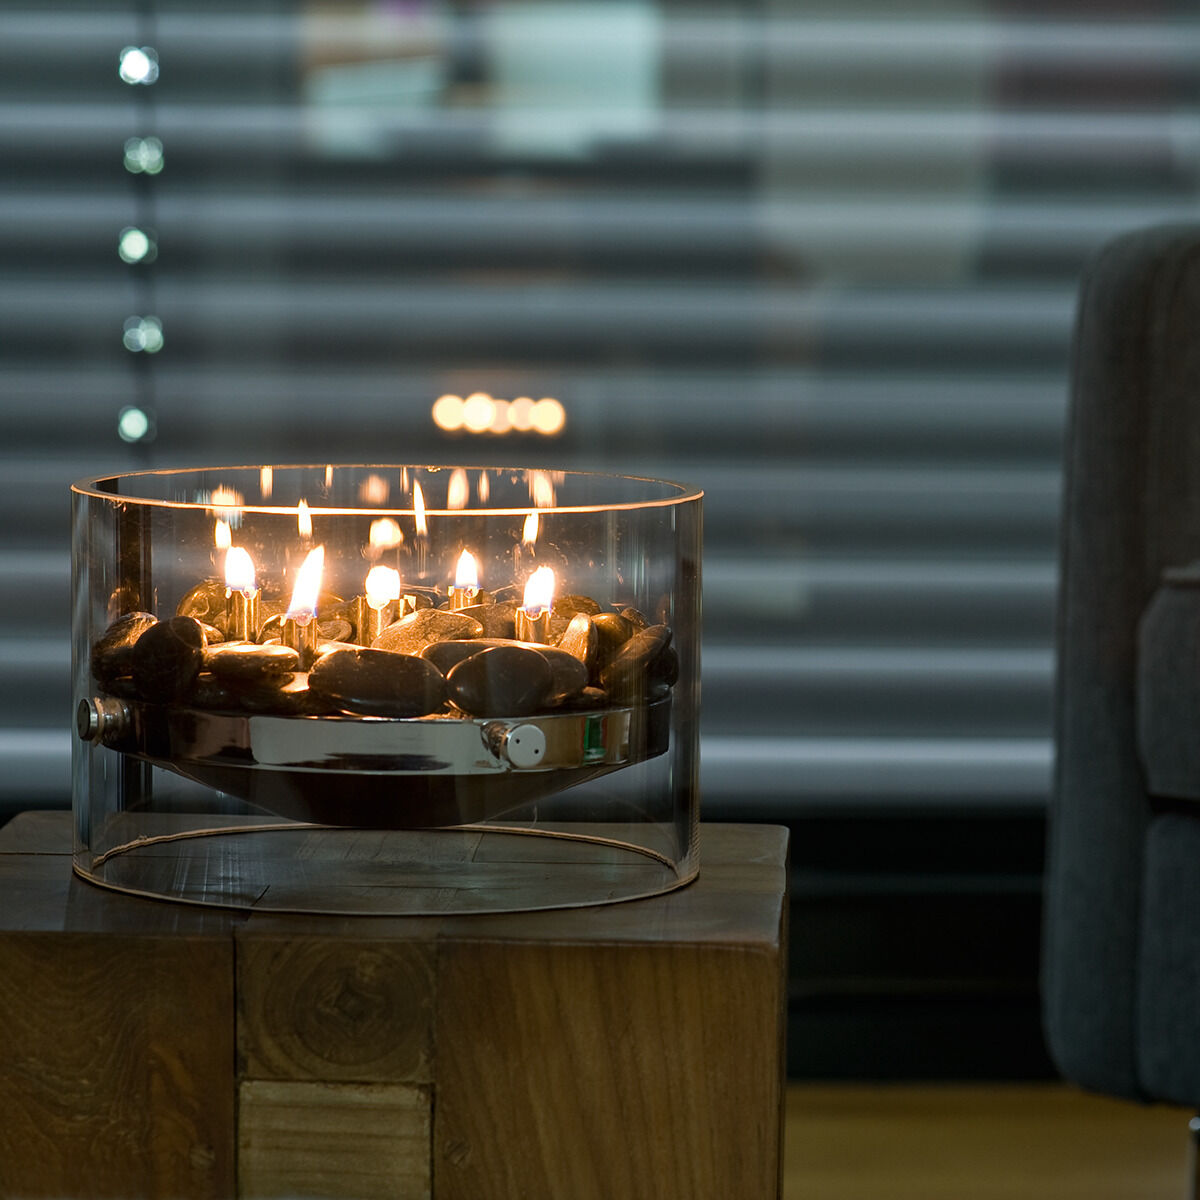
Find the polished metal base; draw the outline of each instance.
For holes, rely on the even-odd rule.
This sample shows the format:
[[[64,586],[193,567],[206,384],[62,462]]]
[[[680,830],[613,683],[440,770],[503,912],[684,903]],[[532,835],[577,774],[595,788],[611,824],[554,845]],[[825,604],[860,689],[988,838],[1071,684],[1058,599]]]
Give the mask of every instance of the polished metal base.
[[[439,716],[403,719],[343,716],[277,716],[220,712],[98,696],[79,705],[78,735],[241,799],[266,812],[303,822],[384,829],[455,826],[490,819],[585,781],[664,753],[669,746],[671,697],[667,695],[646,704],[507,719]]]

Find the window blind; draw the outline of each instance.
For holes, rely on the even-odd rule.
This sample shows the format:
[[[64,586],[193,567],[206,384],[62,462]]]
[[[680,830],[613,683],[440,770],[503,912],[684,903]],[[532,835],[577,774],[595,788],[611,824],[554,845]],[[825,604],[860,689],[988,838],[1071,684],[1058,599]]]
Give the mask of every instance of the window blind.
[[[27,5],[0,9],[0,405],[6,431],[0,451],[0,812],[69,803],[69,481],[91,473],[198,463],[391,460],[576,467],[680,478],[706,489],[703,798],[709,816],[776,817],[872,810],[1037,811],[1047,797],[1058,462],[1075,283],[1085,255],[1116,230],[1197,211],[1199,22],[1184,6],[946,3],[820,5],[644,2],[181,3]],[[567,418],[560,435],[446,432],[430,416],[438,396],[557,397]],[[119,56],[128,47],[153,50],[154,82],[123,82]],[[120,238],[132,228],[154,249],[123,262]]]

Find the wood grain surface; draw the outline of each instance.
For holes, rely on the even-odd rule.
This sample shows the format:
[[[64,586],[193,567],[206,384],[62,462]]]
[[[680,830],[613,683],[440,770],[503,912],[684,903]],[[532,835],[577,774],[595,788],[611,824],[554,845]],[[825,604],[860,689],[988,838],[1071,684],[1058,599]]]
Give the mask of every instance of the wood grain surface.
[[[256,936],[245,931],[238,939],[238,1041],[243,1076],[252,1079],[285,1079],[372,1082],[433,1082],[434,943],[372,939],[360,928],[359,934],[334,938],[311,936]]]
[[[322,1200],[427,1200],[431,1195],[429,1162],[431,1105],[430,1089],[410,1086],[248,1081],[241,1084],[239,1104],[239,1194],[242,1200],[292,1199],[317,1196]]]
[[[227,1200],[235,1190],[233,1037],[230,1018],[233,1002],[233,961],[230,941],[125,937],[57,932],[0,936],[0,1152],[0,1195],[72,1197],[188,1196]]]
[[[481,1196],[570,1197],[574,1200],[668,1200],[704,1197],[763,1198],[777,1196],[780,1128],[780,959],[750,948],[505,945],[464,942],[443,945],[437,1021],[438,1060],[434,1168],[438,1200],[477,1200]]]
[[[115,894],[70,877],[70,814],[27,814],[0,831],[0,1111],[0,1194],[34,1197],[434,1196],[439,1199],[755,1200],[779,1195],[787,831],[763,826],[704,826],[700,880],[667,895],[610,906],[476,917],[376,918],[234,913]]]

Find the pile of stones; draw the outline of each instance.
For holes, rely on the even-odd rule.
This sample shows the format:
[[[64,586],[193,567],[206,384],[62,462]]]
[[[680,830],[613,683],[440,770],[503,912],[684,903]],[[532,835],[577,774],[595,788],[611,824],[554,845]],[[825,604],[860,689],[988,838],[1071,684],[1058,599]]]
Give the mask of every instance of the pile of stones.
[[[99,689],[120,698],[225,712],[307,716],[341,714],[393,718],[438,717],[511,717],[642,704],[666,695],[679,677],[679,661],[668,624],[651,624],[636,608],[606,609],[587,595],[563,596],[553,603],[548,644],[516,641],[516,604],[481,592],[477,604],[452,611],[422,593],[416,609],[382,630],[369,647],[356,644],[355,604],[327,595],[320,599],[319,643],[311,661],[279,641],[282,606],[267,607],[256,641],[226,641],[224,585],[211,579],[188,592],[173,617],[161,620],[147,612],[128,612],[114,621],[91,649],[91,672]]]

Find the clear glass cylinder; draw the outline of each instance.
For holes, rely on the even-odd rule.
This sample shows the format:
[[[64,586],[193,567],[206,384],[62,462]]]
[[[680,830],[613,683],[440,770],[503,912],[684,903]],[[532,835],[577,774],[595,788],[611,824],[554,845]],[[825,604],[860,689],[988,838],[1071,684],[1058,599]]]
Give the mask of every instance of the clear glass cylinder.
[[[77,705],[73,762],[74,870],[98,885],[167,899],[255,910],[385,914],[509,911],[602,903],[661,893],[691,881],[698,871],[698,748],[702,493],[667,481],[544,470],[364,465],[217,468],[143,472],[81,481],[73,490],[73,676]]]

